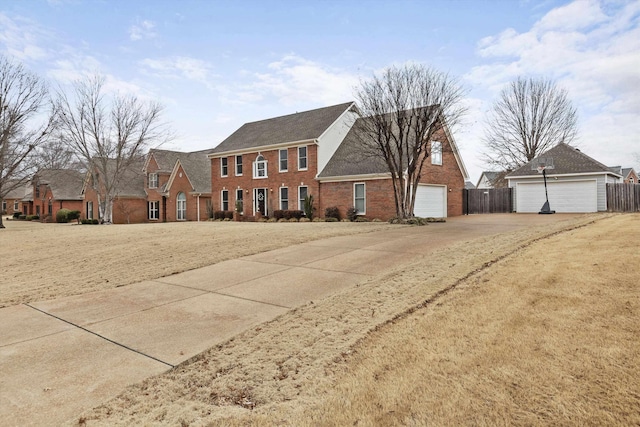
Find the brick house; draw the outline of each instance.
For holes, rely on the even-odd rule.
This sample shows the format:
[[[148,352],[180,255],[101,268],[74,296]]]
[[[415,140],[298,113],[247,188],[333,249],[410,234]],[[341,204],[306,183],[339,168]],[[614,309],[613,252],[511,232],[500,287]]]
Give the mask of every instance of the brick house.
[[[194,221],[205,221],[212,215],[211,200],[211,170],[210,161],[207,156],[210,150],[187,153],[167,150],[152,149],[148,154],[142,170],[144,175],[144,189],[146,196],[146,220],[151,222]]]
[[[140,223],[146,221],[146,194],[144,190],[144,185],[145,177],[142,171],[143,160],[141,160],[133,163],[130,167],[123,171],[122,176],[118,182],[115,189],[115,196],[112,201],[110,222],[117,224]],[[94,182],[91,174],[87,172],[82,191],[84,198],[84,203],[82,213],[82,217],[86,219],[103,219],[100,213],[97,185]],[[110,160],[107,167],[114,162]]]
[[[28,214],[29,205],[25,198],[32,190],[31,184],[20,184],[18,181],[8,182],[8,187],[12,187],[2,199],[2,204],[0,207],[0,214],[5,215],[12,215],[17,212],[26,215]],[[24,211],[25,207],[28,211]]]
[[[632,168],[622,168],[621,170],[621,174],[623,177],[623,182],[626,183],[631,183],[636,184],[640,183],[638,175],[634,169]]]
[[[353,206],[365,217],[385,220],[395,216],[395,209],[391,177],[383,162],[363,156],[353,131],[358,115],[353,102],[318,109],[245,124],[210,152],[212,202],[214,210],[233,210],[236,202],[242,201],[245,215],[261,214],[267,216],[277,209],[303,209],[303,201],[306,195],[313,195],[316,215],[323,216],[325,208],[337,206],[344,217],[348,208]],[[462,191],[467,173],[453,140],[445,129],[434,144],[436,154],[431,162],[425,164],[416,203],[416,216],[449,216],[462,214]]]
[[[27,214],[39,215],[42,222],[51,221],[55,221],[58,210],[65,209],[82,211],[83,207],[83,198],[82,191],[84,178],[84,174],[78,171],[69,169],[44,169],[37,172],[32,179],[32,186],[33,210]]]

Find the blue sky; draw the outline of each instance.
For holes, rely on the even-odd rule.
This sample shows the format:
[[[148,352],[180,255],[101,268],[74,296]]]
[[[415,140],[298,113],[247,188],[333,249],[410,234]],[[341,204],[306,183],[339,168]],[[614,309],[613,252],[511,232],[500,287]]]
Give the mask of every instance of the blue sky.
[[[502,87],[519,75],[550,77],[568,91],[580,114],[579,145],[583,152],[606,164],[640,167],[640,159],[633,158],[640,148],[640,1],[595,0],[563,1],[544,0],[408,1],[252,1],[158,0],[154,1],[6,0],[0,4],[0,52],[10,55],[54,84],[64,86],[85,74],[99,72],[107,77],[107,88],[161,101],[166,107],[165,116],[178,136],[167,148],[189,151],[214,147],[244,123],[353,100],[353,87],[384,67],[412,62],[423,63],[458,77],[468,91],[466,102],[470,110],[465,122],[453,131],[474,184],[484,167],[479,158],[485,116]]]

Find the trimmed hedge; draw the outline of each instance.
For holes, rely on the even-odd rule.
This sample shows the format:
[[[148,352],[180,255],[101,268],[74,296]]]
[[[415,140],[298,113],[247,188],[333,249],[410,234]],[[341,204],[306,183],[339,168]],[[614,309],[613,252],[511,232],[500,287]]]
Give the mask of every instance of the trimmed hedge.
[[[232,220],[234,212],[232,211],[216,211],[214,212],[214,216],[213,218],[217,220],[226,220],[224,219]]]
[[[332,218],[333,218],[337,221],[341,221],[341,215],[338,207],[327,207],[325,210],[325,219]]]
[[[275,210],[273,213],[273,217],[277,220],[283,219],[287,220],[294,219],[299,220],[304,216],[304,212],[301,210]]]

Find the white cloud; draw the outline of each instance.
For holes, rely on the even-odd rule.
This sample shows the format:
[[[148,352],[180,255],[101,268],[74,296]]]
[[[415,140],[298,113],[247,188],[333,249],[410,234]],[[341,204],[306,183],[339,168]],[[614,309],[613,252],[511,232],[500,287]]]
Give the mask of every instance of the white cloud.
[[[44,59],[50,56],[50,52],[46,49],[42,47],[42,41],[50,39],[51,35],[43,29],[30,20],[19,17],[13,19],[0,12],[0,48],[10,55],[22,61],[36,61]]]
[[[508,82],[521,75],[542,76],[556,80],[559,86],[567,89],[580,114],[580,143],[583,151],[604,163],[614,164],[624,163],[628,155],[640,146],[640,97],[637,92],[640,85],[640,2],[618,3],[592,0],[588,1],[579,0],[552,10],[535,23],[529,31],[519,33],[513,29],[507,29],[497,35],[479,40],[477,53],[483,63],[473,68],[465,77],[473,86],[486,90],[495,97],[500,89]]]
[[[358,76],[342,70],[334,69],[320,63],[304,59],[296,55],[287,55],[280,60],[268,64],[267,71],[254,74],[256,81],[250,84],[241,91],[240,95],[241,99],[254,101],[267,98],[274,97],[282,104],[288,106],[307,103],[320,104],[330,104],[348,101],[352,99],[353,88],[358,82]]]
[[[134,41],[145,39],[151,39],[156,37],[157,33],[154,31],[155,27],[155,23],[151,21],[147,20],[143,20],[141,23],[132,25],[129,30],[130,39]]]

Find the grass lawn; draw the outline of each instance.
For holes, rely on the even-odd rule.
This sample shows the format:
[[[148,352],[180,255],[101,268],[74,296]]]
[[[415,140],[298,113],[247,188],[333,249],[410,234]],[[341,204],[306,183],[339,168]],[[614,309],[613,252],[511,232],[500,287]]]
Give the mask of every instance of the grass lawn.
[[[636,213],[583,219],[550,227],[538,227],[477,239],[451,246],[409,266],[386,273],[336,295],[305,305],[217,346],[166,373],[128,388],[122,395],[76,418],[87,425],[287,425],[294,426],[317,425],[636,425],[640,424],[640,288],[640,219]]]

